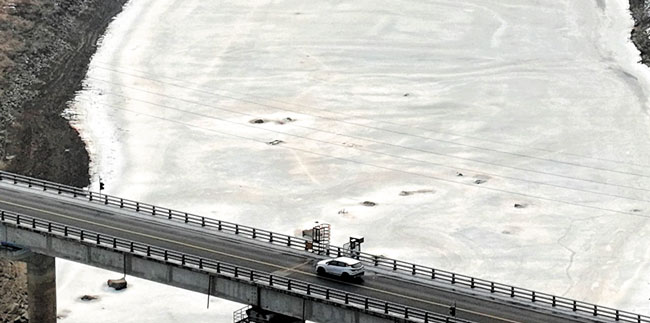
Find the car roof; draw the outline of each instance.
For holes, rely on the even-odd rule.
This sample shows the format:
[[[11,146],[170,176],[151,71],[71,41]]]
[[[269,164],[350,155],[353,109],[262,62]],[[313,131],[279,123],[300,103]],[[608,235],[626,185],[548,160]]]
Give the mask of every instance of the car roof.
[[[346,263],[346,264],[351,265],[361,262],[359,260],[347,257],[339,257],[334,259],[335,260]]]

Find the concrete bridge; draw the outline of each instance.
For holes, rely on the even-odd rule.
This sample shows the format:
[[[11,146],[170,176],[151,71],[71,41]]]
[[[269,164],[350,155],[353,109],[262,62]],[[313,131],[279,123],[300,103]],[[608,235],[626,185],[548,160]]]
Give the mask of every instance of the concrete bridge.
[[[208,218],[0,171],[0,240],[5,246],[0,255],[27,261],[31,308],[46,309],[30,315],[41,315],[37,322],[55,322],[56,311],[53,257],[58,257],[254,306],[258,310],[264,310],[284,315],[285,321],[352,322],[650,322],[650,317],[488,281],[361,252],[357,256],[366,264],[367,274],[363,283],[344,282],[315,275],[313,268],[315,262],[330,256],[346,255],[347,251],[341,247],[313,244],[307,240],[265,230]],[[449,305],[456,302],[456,317],[448,317]]]

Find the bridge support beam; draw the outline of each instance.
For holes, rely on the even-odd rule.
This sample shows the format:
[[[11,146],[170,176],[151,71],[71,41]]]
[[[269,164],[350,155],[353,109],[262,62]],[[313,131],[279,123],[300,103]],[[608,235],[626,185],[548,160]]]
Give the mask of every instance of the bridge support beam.
[[[305,323],[305,321],[301,319],[288,316],[282,314],[269,311],[256,306],[254,306],[246,310],[247,317],[248,317],[250,322],[287,323]]]
[[[56,291],[56,275],[55,258],[33,253],[25,261],[27,265],[28,301],[28,317],[31,322],[56,323],[57,318]]]

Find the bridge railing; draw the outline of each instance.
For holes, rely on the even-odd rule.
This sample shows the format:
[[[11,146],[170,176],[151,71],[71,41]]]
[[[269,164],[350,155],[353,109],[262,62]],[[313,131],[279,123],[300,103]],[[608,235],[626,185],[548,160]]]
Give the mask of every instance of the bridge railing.
[[[76,241],[80,243],[148,259],[205,273],[211,275],[239,281],[266,288],[270,288],[301,297],[333,303],[342,306],[377,314],[384,315],[413,322],[429,322],[472,323],[466,320],[450,317],[395,303],[388,302],[315,284],[258,271],[248,268],[159,247],[78,228],[7,211],[0,210],[0,223],[22,229]]]
[[[15,184],[72,196],[78,198],[84,198],[91,202],[132,210],[140,213],[202,227],[236,235],[252,239],[299,250],[303,250],[330,256],[352,256],[359,259],[367,265],[390,270],[394,272],[424,279],[502,296],[517,301],[529,302],[550,308],[585,315],[589,315],[624,322],[650,323],[650,317],[599,305],[490,281],[469,276],[390,258],[362,252],[349,253],[350,251],[339,246],[313,244],[305,239],[229,222],[209,218],[108,195],[6,172],[0,171],[0,181],[7,181]]]

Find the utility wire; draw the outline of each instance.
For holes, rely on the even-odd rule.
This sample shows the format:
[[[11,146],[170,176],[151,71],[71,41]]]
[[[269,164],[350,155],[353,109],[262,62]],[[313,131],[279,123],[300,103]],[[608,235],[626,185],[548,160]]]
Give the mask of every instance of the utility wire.
[[[509,154],[526,158],[538,159],[544,161],[559,163],[563,163],[575,166],[593,168],[593,167],[575,163],[561,161],[524,154],[505,151],[460,143],[449,140],[445,140],[386,129],[347,121],[308,113],[274,106],[242,98],[216,93],[212,91],[180,85],[149,77],[134,74],[118,70],[112,64],[101,62],[96,62],[96,64],[102,64],[110,67],[94,65],[94,67],[156,82],[211,95],[249,103],[265,107],[283,111],[289,111],[315,117],[372,129],[437,141],[449,144],[463,146],[470,148],[495,152],[505,154]],[[326,109],[273,99],[263,97],[229,90],[218,90],[221,92],[226,92],[273,101],[287,105],[321,111],[333,114],[362,119],[379,123],[389,124],[401,127],[406,127],[410,129],[418,129],[430,132],[487,142],[540,151],[548,153],[560,154],[582,158],[608,162],[616,164],[633,166],[646,168],[650,168],[650,165],[631,163],[623,161],[582,155],[578,154],[516,144],[503,142],[470,136],[436,130],[420,127],[416,125],[407,125],[392,121],[379,120],[344,112],[332,111]],[[161,76],[142,71],[135,69],[130,69],[146,75],[157,77]],[[594,167],[594,169],[608,171],[619,172],[611,169]],[[163,77],[175,81],[185,83],[183,80],[162,76]]]
[[[385,142],[363,137],[359,137],[340,133],[323,130],[316,128],[294,124],[295,127],[356,139],[413,151],[484,164],[505,168],[541,174],[545,175],[615,187],[629,189],[639,191],[650,192],[650,189],[641,188],[617,184],[596,181],[529,169],[478,160],[439,153],[423,149],[408,147]],[[639,201],[650,202],[650,200],[638,199],[617,195],[547,183],[502,175],[461,167],[450,166],[445,164],[422,160],[415,160],[417,161],[431,164],[455,170],[460,170],[490,175],[496,177],[556,187],[609,196]],[[190,113],[204,117],[220,120],[251,128],[260,129],[314,141],[315,139],[295,135],[285,132],[281,132],[255,126],[232,121],[212,116],[197,113],[147,101],[130,97],[110,91],[106,91],[105,93],[148,104],[185,113]],[[128,86],[123,87],[143,92],[144,93],[155,95],[191,104],[251,117],[255,117],[255,115],[250,114],[239,111],[218,107],[195,101],[188,100],[168,95]],[[348,148],[390,156],[395,158],[410,159],[410,158],[388,154],[356,147],[352,147],[344,146]],[[91,77],[92,79],[115,85],[121,85],[112,82]],[[324,143],[339,145],[339,144],[317,140]]]
[[[285,149],[303,152],[309,154],[352,163],[405,174],[432,179],[438,181],[488,190],[544,201],[548,201],[563,204],[597,210],[646,218],[650,218],[648,215],[588,205],[552,198],[517,192],[492,187],[461,182],[426,174],[364,162],[348,158],[340,157],[326,154],[284,144],[276,146]],[[265,144],[268,145],[267,141],[217,130],[210,128],[195,125],[172,119],[166,118],[108,104],[99,104],[104,106],[137,114],[182,125],[189,127],[212,132],[227,136]],[[96,104],[87,100],[85,101],[92,104]],[[205,115],[198,114],[200,117]]]

